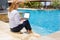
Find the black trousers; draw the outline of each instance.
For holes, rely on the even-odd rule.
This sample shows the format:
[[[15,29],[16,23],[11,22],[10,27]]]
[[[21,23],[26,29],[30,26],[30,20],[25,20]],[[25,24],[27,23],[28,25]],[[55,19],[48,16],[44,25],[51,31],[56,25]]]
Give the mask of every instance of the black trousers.
[[[21,29],[22,31],[22,29],[24,26],[26,30],[31,30],[31,28],[30,24],[28,20],[27,20],[23,22],[24,23],[17,26],[18,27],[10,28],[12,32],[19,32]]]

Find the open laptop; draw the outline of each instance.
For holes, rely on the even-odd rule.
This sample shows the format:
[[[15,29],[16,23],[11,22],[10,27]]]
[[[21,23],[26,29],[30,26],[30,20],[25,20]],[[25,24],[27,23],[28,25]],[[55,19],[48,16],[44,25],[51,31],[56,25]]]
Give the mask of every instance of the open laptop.
[[[24,13],[24,14],[23,18],[28,19],[30,15],[29,13]]]
[[[22,15],[22,19],[25,20],[29,19],[30,14],[28,13],[23,13]]]
[[[26,20],[29,19],[30,14],[28,13],[23,13],[22,15],[22,19],[21,23],[24,23],[22,22]]]

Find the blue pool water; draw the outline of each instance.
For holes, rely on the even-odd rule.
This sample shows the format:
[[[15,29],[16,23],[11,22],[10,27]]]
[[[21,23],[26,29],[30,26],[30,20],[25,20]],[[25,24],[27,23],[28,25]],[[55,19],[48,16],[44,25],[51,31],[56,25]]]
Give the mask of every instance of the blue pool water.
[[[29,20],[32,27],[33,31],[41,35],[47,35],[53,33],[57,31],[60,31],[60,10],[30,10],[24,9],[26,10],[20,9],[18,9],[19,12],[26,13],[30,13],[30,16]]]

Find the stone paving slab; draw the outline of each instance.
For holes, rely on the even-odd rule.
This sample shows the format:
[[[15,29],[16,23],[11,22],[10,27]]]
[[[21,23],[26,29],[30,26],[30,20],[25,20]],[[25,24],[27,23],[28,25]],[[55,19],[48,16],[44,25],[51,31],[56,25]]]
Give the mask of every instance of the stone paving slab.
[[[22,34],[18,33],[14,33],[9,30],[9,24],[4,22],[0,21],[0,40],[57,40],[57,39],[60,40],[60,39],[58,39],[58,37],[60,38],[60,36],[59,36],[55,37],[53,36],[58,35],[60,35],[59,33],[60,33],[60,32],[59,32],[53,35],[53,34],[46,36],[40,36],[39,34],[32,32],[34,33],[28,34],[24,33]],[[24,30],[23,29],[23,31],[24,31]]]

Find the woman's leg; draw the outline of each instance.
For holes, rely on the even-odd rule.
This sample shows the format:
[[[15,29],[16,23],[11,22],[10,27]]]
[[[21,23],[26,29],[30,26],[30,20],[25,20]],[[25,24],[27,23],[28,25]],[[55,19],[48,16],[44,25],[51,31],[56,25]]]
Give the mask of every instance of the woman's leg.
[[[19,31],[23,28],[23,24],[19,24],[21,25],[16,26],[18,27],[10,28],[12,32],[21,32]]]
[[[26,26],[23,27],[25,27],[27,31],[31,31],[32,29],[28,20],[26,20],[26,22],[25,20],[23,24]]]
[[[21,31],[24,26],[28,32],[32,32],[31,29],[32,31],[30,24],[28,20],[27,20],[22,23],[24,24],[21,24],[14,28],[11,28],[11,31],[14,32],[20,32],[20,29]]]

